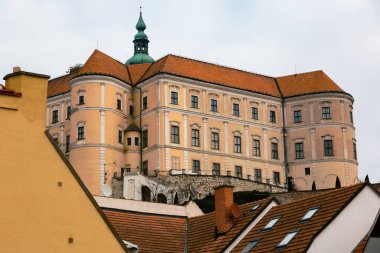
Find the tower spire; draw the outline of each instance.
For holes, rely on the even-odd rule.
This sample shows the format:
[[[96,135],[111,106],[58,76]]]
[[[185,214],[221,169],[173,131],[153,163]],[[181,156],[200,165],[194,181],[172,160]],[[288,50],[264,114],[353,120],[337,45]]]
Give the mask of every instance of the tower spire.
[[[136,25],[137,33],[134,37],[133,44],[134,42],[134,56],[127,60],[126,65],[135,64],[149,63],[154,62],[153,58],[149,56],[148,50],[148,46],[149,42],[148,37],[145,33],[146,25],[143,19],[142,15],[141,6],[140,7],[140,13],[138,21]]]

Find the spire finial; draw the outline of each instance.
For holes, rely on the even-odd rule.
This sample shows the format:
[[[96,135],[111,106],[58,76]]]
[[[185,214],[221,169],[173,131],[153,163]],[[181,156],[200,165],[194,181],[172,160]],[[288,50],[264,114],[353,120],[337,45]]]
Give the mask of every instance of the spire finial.
[[[142,12],[142,7],[140,5],[140,15]]]

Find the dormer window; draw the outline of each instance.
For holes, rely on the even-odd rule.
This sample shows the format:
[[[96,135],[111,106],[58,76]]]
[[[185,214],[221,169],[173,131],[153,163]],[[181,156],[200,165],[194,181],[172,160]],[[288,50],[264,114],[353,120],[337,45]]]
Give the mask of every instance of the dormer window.
[[[274,217],[276,218],[272,218],[263,229],[264,230],[268,230],[272,229],[275,224],[279,221],[280,217]]]
[[[310,220],[317,211],[318,211],[319,207],[314,207],[312,208],[304,215],[300,221],[300,222],[304,222]]]
[[[256,246],[259,241],[260,240],[253,240],[255,241],[250,241],[246,247],[240,252],[243,253],[247,253],[251,252],[252,249]]]
[[[251,211],[253,211],[257,210],[260,205],[258,204],[256,205],[251,208]]]
[[[297,235],[298,231],[293,231],[295,232],[289,232],[285,237],[276,247],[277,248],[282,248],[287,246],[293,238]]]

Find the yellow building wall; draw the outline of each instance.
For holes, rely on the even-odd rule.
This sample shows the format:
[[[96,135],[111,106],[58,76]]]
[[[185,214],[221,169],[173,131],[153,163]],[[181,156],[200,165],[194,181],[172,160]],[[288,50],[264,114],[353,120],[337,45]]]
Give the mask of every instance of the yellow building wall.
[[[0,248],[2,253],[31,252],[126,252],[120,242],[111,231],[97,209],[91,201],[91,197],[86,193],[45,134],[46,112],[47,78],[22,73],[7,78],[6,86],[22,92],[22,97],[12,99],[18,100],[19,106],[17,110],[12,110],[0,108],[1,129],[0,136],[1,141],[0,149],[1,171],[4,179],[0,186],[0,204],[2,208],[0,220]],[[0,104],[10,99],[4,95],[0,95]],[[69,238],[73,238],[73,242],[69,244]]]

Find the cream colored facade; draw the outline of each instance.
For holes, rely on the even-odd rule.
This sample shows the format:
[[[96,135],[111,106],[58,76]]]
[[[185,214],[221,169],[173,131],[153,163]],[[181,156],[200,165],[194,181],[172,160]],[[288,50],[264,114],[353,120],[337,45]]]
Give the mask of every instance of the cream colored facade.
[[[4,89],[0,90],[0,111],[1,127],[0,136],[1,142],[0,149],[1,171],[4,179],[0,185],[0,203],[2,207],[0,222],[0,249],[1,253],[31,252],[126,252],[127,249],[117,235],[107,223],[95,201],[66,160],[62,157],[46,133],[46,100],[48,80],[47,76],[21,71],[16,68],[15,72],[4,77],[6,81],[5,87],[19,93],[18,95],[7,94]],[[67,122],[61,125],[64,130],[70,129]]]
[[[353,100],[348,94],[338,93],[327,93],[301,96],[283,99],[228,87],[165,74],[152,77],[134,87],[115,78],[99,75],[88,75],[73,78],[70,82],[71,91],[65,94],[48,98],[47,115],[47,125],[50,132],[57,139],[63,150],[66,150],[66,136],[70,135],[70,146],[67,153],[71,162],[92,193],[100,196],[106,185],[110,185],[112,176],[115,172],[120,173],[123,167],[133,171],[147,169],[147,175],[168,174],[171,170],[208,175],[213,174],[213,168],[220,167],[219,175],[230,175],[275,184],[285,185],[286,177],[292,176],[298,190],[309,190],[314,180],[318,189],[334,187],[338,175],[342,185],[350,185],[357,181],[357,162],[354,156],[355,130],[350,118]],[[332,140],[333,152],[331,156],[324,156],[324,140]],[[295,156],[295,143],[303,143],[303,158],[297,160]],[[322,107],[330,107],[331,119],[322,119]],[[294,110],[301,111],[302,122],[294,123]],[[78,140],[78,127],[84,127],[85,135],[83,140]],[[133,122],[141,131],[124,132]],[[59,122],[52,124],[52,115],[54,110],[58,111]],[[140,148],[144,144],[140,134],[147,132],[147,147]],[[286,128],[286,146],[287,160],[285,156],[283,132]],[[211,100],[217,101],[217,111],[211,110]],[[253,120],[252,107],[257,108],[258,118]],[[277,115],[274,124],[270,120],[271,110]],[[66,113],[69,104],[71,108],[71,117],[67,120]],[[234,115],[233,104],[238,105],[239,109],[238,115]],[[172,102],[172,94],[177,94],[178,104]],[[192,98],[197,96],[198,106],[192,105]],[[218,146],[211,140],[217,135],[219,140]],[[84,103],[79,105],[79,96],[84,96]],[[121,100],[121,108],[117,109],[117,99]],[[122,143],[119,143],[119,131],[122,131]],[[259,151],[254,148],[255,139],[259,145]],[[272,150],[273,146],[277,146],[277,157]],[[178,130],[178,139],[171,129]],[[193,138],[194,130],[198,133],[198,138]],[[287,176],[286,170],[287,163],[290,171]],[[310,168],[308,175],[305,168]],[[199,171],[196,165],[199,160]],[[146,98],[146,106],[142,101]],[[130,137],[131,145],[127,144]],[[138,140],[135,144],[135,136]]]

